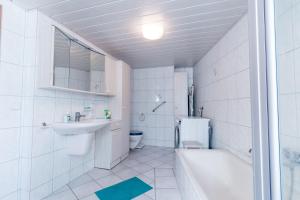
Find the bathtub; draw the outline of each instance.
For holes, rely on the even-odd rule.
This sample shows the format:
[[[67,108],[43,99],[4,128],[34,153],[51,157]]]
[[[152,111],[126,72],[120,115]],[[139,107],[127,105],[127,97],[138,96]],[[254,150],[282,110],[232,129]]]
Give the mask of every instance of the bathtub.
[[[251,165],[243,161],[227,151],[221,150],[212,150],[180,149],[176,151],[176,170],[175,168],[176,177],[179,189],[184,200],[253,200],[252,168]]]

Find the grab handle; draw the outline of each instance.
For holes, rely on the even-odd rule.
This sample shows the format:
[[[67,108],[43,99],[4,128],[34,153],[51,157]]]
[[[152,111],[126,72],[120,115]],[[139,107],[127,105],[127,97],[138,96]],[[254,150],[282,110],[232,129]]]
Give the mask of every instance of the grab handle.
[[[164,104],[168,102],[164,101],[161,103],[152,110],[152,112],[154,112],[160,107]]]
[[[180,140],[180,130],[179,126],[177,126],[175,127],[174,142],[174,148],[179,148]]]

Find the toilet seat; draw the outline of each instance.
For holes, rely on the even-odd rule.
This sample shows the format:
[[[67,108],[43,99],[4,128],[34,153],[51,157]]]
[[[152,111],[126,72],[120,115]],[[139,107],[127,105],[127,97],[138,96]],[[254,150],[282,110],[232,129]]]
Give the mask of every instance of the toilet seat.
[[[132,130],[134,131],[130,131],[130,136],[134,136],[143,135],[143,132],[142,131]]]
[[[136,130],[132,130],[131,132],[130,130],[130,149],[140,148],[141,147],[140,143],[143,137],[143,132],[141,131]]]

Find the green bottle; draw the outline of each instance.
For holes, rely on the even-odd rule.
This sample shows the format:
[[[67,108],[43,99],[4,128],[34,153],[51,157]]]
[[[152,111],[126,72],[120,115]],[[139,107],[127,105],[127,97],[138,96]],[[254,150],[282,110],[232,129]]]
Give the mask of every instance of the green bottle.
[[[109,109],[105,109],[104,112],[104,118],[107,119],[111,119],[111,113]]]

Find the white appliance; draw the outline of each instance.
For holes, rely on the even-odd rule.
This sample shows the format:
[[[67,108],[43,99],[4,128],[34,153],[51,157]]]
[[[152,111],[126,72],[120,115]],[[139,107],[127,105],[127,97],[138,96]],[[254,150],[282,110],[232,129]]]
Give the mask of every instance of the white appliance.
[[[175,148],[209,148],[210,127],[209,123],[211,119],[196,117],[180,116],[178,117],[177,118],[177,125],[175,129]]]
[[[187,72],[175,72],[174,75],[174,102],[175,112],[175,116],[184,115],[188,115],[188,76]]]

